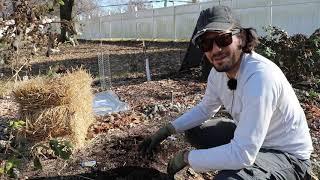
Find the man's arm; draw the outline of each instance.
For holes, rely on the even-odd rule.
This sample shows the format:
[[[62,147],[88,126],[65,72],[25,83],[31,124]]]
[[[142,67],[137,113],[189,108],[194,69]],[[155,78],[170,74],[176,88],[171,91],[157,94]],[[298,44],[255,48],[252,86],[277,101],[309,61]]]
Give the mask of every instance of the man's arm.
[[[201,102],[190,110],[172,122],[171,122],[177,133],[182,132],[186,130],[190,129],[199,125],[213,116],[218,112],[222,104],[216,92],[216,90],[214,84],[215,83],[213,78],[215,74],[211,70],[208,80],[206,91],[204,96]]]
[[[243,90],[244,93],[241,100],[243,104],[242,110],[240,116],[239,122],[235,131],[234,136],[230,143],[213,148],[200,150],[194,150],[189,153],[188,160],[192,168],[197,171],[202,171],[234,169],[240,169],[252,165],[255,160],[256,156],[262,145],[267,133],[269,125],[277,99],[278,93],[275,83],[264,73],[259,72],[250,77]]]

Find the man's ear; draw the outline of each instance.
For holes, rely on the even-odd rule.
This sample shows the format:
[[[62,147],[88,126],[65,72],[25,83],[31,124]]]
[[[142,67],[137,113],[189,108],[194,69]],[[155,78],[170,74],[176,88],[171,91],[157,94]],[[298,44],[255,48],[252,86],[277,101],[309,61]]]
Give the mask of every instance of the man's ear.
[[[237,47],[240,51],[241,50],[244,48],[245,44],[244,39],[243,41],[243,37],[240,33],[238,36],[237,34],[238,42]]]
[[[242,30],[241,31],[238,37],[239,39],[239,47],[244,48],[246,45],[246,32]]]
[[[243,41],[241,37],[239,37],[239,46],[242,47],[243,43]]]

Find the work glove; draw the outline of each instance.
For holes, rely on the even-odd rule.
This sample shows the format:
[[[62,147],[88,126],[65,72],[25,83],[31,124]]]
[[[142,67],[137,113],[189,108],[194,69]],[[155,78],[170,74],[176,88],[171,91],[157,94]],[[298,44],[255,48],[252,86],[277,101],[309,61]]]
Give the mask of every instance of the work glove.
[[[186,166],[188,165],[188,157],[189,151],[182,151],[175,155],[169,162],[167,168],[167,172],[170,178],[173,179],[174,179],[174,175],[181,170]]]
[[[156,133],[149,137],[145,138],[141,144],[139,145],[139,149],[142,153],[144,155],[151,155],[153,150],[154,150],[156,146],[157,146],[165,139],[169,136],[175,133],[175,130],[171,123],[170,123],[165,126],[159,129]]]

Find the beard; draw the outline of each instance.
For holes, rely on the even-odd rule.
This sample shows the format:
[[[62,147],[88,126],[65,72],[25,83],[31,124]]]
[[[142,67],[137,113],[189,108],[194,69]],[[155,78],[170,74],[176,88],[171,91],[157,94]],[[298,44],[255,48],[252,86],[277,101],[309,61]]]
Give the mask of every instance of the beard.
[[[243,49],[239,45],[236,51],[229,51],[225,52],[221,51],[222,52],[212,55],[211,59],[210,57],[210,62],[213,66],[217,72],[228,72],[235,68],[240,62],[241,55],[242,53],[241,49]],[[215,58],[218,57],[224,57],[222,61],[223,62],[218,62],[218,66],[216,63],[215,65]]]

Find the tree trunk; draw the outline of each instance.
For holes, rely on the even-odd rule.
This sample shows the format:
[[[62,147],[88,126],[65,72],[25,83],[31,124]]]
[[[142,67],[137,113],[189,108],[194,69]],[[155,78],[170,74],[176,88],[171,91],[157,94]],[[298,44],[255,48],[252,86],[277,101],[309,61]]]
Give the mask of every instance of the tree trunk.
[[[0,12],[2,12],[1,14],[1,18],[3,13],[4,15],[4,0],[0,0]]]
[[[61,23],[61,37],[60,41],[63,42],[65,42],[67,39],[67,32],[70,36],[70,34],[72,30],[69,28],[73,28],[72,25],[72,11],[74,4],[74,0],[64,0],[64,4],[62,6],[60,3],[60,18],[63,23]]]

